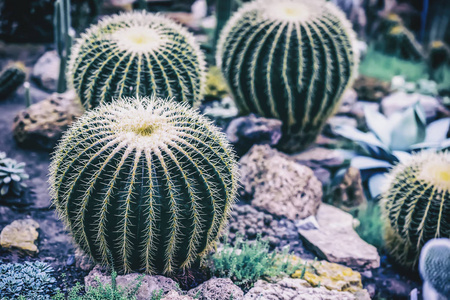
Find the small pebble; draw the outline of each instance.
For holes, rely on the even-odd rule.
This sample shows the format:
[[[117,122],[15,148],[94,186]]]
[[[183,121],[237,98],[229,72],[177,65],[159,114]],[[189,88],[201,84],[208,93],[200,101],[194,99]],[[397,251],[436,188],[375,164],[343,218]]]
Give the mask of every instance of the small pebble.
[[[69,255],[67,259],[66,264],[67,266],[71,266],[75,264],[75,256],[73,255]]]

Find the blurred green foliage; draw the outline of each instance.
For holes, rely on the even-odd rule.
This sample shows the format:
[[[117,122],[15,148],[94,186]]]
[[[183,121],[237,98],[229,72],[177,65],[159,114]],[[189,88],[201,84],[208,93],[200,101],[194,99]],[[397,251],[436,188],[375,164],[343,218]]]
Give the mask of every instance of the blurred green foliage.
[[[416,62],[404,60],[388,55],[384,54],[373,49],[374,48],[370,46],[365,57],[361,62],[359,69],[360,74],[370,77],[381,79],[379,80],[390,81],[394,76],[403,75],[407,81],[416,81],[422,79],[429,79],[427,64],[424,62]]]

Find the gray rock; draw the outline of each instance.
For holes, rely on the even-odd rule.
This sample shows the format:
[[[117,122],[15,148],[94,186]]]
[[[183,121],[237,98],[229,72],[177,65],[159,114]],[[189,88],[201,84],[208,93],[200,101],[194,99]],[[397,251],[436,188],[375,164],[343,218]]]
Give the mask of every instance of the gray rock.
[[[296,163],[289,159],[283,154],[271,148],[267,145],[254,145],[246,155],[241,158],[240,162],[241,184],[243,188],[243,192],[249,195],[253,198],[251,202],[253,206],[277,216],[285,217],[291,220],[303,219],[311,215],[315,215],[321,202],[322,194],[322,186],[319,180],[315,177],[313,172],[310,168]]]
[[[378,268],[380,265],[380,258],[375,247],[362,240],[353,228],[353,217],[349,214],[335,207],[326,204],[322,204],[319,209],[316,217],[320,227],[315,230],[305,230],[299,229],[298,231],[303,239],[316,253],[320,257],[332,262],[342,264],[354,269],[363,269]]]
[[[319,229],[320,226],[319,225],[315,216],[310,216],[302,220],[299,220],[295,222],[296,226],[298,229],[307,230],[314,230]]]
[[[195,299],[189,296],[184,295],[180,295],[178,292],[174,291],[171,291],[160,300],[193,300]]]
[[[329,290],[323,287],[318,288],[318,287],[313,288],[309,283],[301,279],[286,278],[276,283],[270,283],[261,280],[257,281],[252,289],[250,289],[243,299],[246,300],[255,300],[259,299],[270,300],[352,300],[357,298],[354,295],[348,292],[344,292],[332,290]]]
[[[76,249],[75,252],[75,257],[76,267],[81,269],[85,271],[90,271],[95,267],[95,263],[91,260],[89,256],[84,253],[79,249]]]
[[[321,147],[315,147],[305,151],[289,156],[296,162],[307,166],[313,168],[320,168],[318,167],[327,168],[336,168],[341,166],[344,162],[344,156],[338,151]]]
[[[49,91],[56,91],[57,87],[58,79],[60,64],[60,59],[56,51],[54,50],[46,52],[42,55],[34,66],[32,73],[32,77],[44,88]]]
[[[84,111],[75,94],[72,90],[63,94],[54,93],[47,99],[34,104],[20,112],[14,119],[13,130],[14,137],[19,145],[35,149],[39,149],[52,150],[61,137],[63,133],[77,118],[81,116]]]
[[[168,293],[173,290],[179,290],[176,282],[169,278],[163,276],[157,275],[154,276],[146,275],[141,279],[143,280],[136,296],[138,300],[147,300],[152,298],[152,294],[156,293],[162,290],[164,295]],[[97,286],[99,281],[103,284],[107,284],[111,283],[111,276],[106,274],[102,272],[100,267],[96,266],[84,279],[85,284],[86,288],[91,287]],[[138,278],[142,274],[132,273],[133,274],[121,275],[117,276],[116,281],[118,286],[125,288],[132,288],[136,286],[138,282]]]
[[[265,144],[273,146],[277,144],[280,139],[282,134],[281,131],[282,122],[280,120],[263,118],[264,117],[258,117],[253,114],[246,116],[237,118],[231,121],[226,131],[227,136],[230,142],[233,144],[236,151],[239,156],[245,154],[254,144]]]
[[[186,294],[189,296],[194,297],[198,295],[198,300],[224,300],[228,299],[239,300],[243,299],[244,294],[242,290],[237,286],[228,278],[213,278],[192,289]]]
[[[412,106],[418,100],[423,107],[428,121],[436,119],[438,112],[442,107],[438,100],[436,98],[429,96],[415,93],[411,94],[408,94],[404,92],[397,92],[383,98],[381,102],[381,109],[384,114],[388,117],[397,112],[401,112]]]

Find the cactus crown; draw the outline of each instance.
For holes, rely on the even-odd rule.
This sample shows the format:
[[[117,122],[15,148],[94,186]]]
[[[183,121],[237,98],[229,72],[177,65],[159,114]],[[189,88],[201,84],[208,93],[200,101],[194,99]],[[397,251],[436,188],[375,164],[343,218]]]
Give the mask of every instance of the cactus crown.
[[[327,119],[335,110],[343,92],[351,81],[358,60],[353,42],[355,35],[343,13],[331,3],[320,0],[316,1],[302,0],[257,0],[243,6],[229,21],[222,32],[218,45],[216,60],[242,113],[252,112],[267,117],[283,120],[283,139],[280,144],[294,144],[283,149],[295,151],[306,146],[314,140]]]
[[[162,16],[151,14],[143,11],[122,14],[104,18],[96,25],[92,26],[75,42],[68,66],[68,82],[77,92],[84,106],[89,109],[95,107],[101,103],[110,101],[114,98],[133,96],[155,95],[162,98],[174,98],[182,102],[186,102],[192,105],[201,99],[205,81],[205,63],[204,56],[192,35],[185,29],[173,21]]]
[[[114,265],[120,272],[143,271],[150,273],[169,273],[179,268],[188,267],[192,262],[206,254],[213,245],[225,224],[235,197],[237,185],[237,170],[234,155],[222,133],[208,121],[185,104],[146,98],[138,99],[130,98],[112,103],[87,112],[68,130],[57,148],[50,167],[51,196],[58,212],[72,233],[77,244],[97,262]]]
[[[383,196],[382,208],[386,223],[386,246],[391,255],[400,263],[409,268],[416,268],[420,251],[425,243],[429,240],[440,237],[449,238],[450,234],[450,155],[447,151],[442,153],[424,152],[414,155],[408,162],[398,164],[390,173],[389,187]]]

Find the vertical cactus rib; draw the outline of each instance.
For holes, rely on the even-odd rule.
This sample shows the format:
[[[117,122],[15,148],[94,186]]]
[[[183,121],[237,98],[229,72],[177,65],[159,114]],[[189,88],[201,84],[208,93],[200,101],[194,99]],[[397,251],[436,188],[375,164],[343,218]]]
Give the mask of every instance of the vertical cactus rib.
[[[286,91],[287,101],[287,122],[289,126],[292,126],[295,122],[294,114],[293,109],[293,103],[294,99],[293,98],[292,87],[295,86],[290,80],[288,73],[289,66],[288,65],[288,60],[290,48],[292,34],[294,25],[292,23],[288,23],[286,38],[286,42],[284,46],[284,50],[282,68],[282,78],[284,86]]]
[[[95,216],[97,220],[94,224],[94,228],[96,228],[96,243],[98,243],[98,247],[101,258],[101,262],[104,264],[108,263],[109,257],[107,249],[108,249],[106,238],[106,234],[105,234],[107,230],[106,225],[107,221],[108,207],[110,204],[110,198],[114,188],[115,183],[117,179],[118,174],[122,167],[125,160],[128,156],[128,154],[125,150],[125,152],[116,168],[110,181],[106,185],[107,189],[104,194],[104,199],[100,198],[100,201],[98,201],[99,209],[98,214]],[[111,161],[116,154],[126,146],[126,142],[122,141],[108,156],[105,160],[101,168],[102,171]]]
[[[145,269],[146,273],[155,273],[155,266],[153,261],[155,254],[153,248],[156,232],[157,220],[155,204],[153,199],[154,191],[153,181],[154,183],[153,170],[152,155],[150,149],[144,149],[148,172],[148,192],[146,196],[147,201],[144,213],[148,215],[146,220],[144,222],[145,225],[144,230],[144,239],[141,246],[144,249],[141,253],[141,260],[143,263],[142,265]]]
[[[189,177],[189,174],[186,173],[181,166],[181,164],[173,153],[169,148],[170,147],[165,146],[163,150],[167,153],[181,175],[181,179],[186,187],[188,195],[187,201],[191,203],[191,216],[193,228],[189,235],[190,236],[188,245],[187,246],[187,252],[186,259],[180,264],[181,268],[189,267],[192,262],[196,257],[197,253],[197,246],[201,238],[202,228],[200,217],[200,213],[199,208],[201,208],[200,202],[200,198],[196,195],[196,191],[194,190],[195,184]],[[170,143],[169,145],[183,154],[184,156],[190,158],[184,150],[177,147],[175,143]]]
[[[398,163],[389,174],[388,188],[382,196],[381,206],[382,214],[385,224],[385,243],[388,253],[399,263],[408,269],[416,269],[420,251],[426,242],[434,238],[450,238],[449,218],[445,216],[450,215],[450,184],[448,180],[450,173],[450,154],[447,150],[441,153],[425,152],[414,154],[409,161]]]
[[[103,103],[109,103],[114,98],[134,96],[144,96],[151,90],[157,97],[175,97],[179,101],[188,103],[192,105],[201,99],[206,78],[204,56],[191,33],[172,21],[160,15],[156,15],[145,12],[134,12],[105,17],[97,24],[92,26],[76,40],[73,49],[67,69],[68,82],[77,92],[85,108],[93,108]]]
[[[130,87],[126,81],[126,80],[128,76],[132,76],[132,73],[130,72],[130,68],[133,61],[135,57],[135,53],[127,53],[126,57],[129,58],[128,62],[126,63],[124,67],[125,67],[122,73],[122,75],[120,80],[118,84],[118,97],[120,98],[123,96],[124,92],[125,89],[129,89]]]
[[[313,105],[313,114],[312,112],[313,119],[311,120],[309,128],[313,128],[317,127],[318,121],[324,116],[329,117],[324,110],[329,105],[328,101],[329,95],[328,91],[331,87],[329,81],[330,76],[331,78],[331,65],[332,67],[330,56],[331,51],[327,44],[327,41],[325,41],[323,36],[320,31],[319,27],[316,26],[314,21],[310,21],[312,22],[308,22],[310,27],[315,33],[316,38],[319,42],[319,47],[321,48],[324,55],[321,55],[325,58],[320,59],[322,65],[321,69],[326,76],[321,76],[319,75],[322,80],[324,86],[322,95],[318,96],[320,88],[316,86],[317,90],[315,96],[314,94],[314,99],[320,99],[320,101],[311,101]],[[316,103],[320,105],[318,110],[314,107]]]
[[[238,107],[242,113],[252,112],[267,117],[280,119],[283,123],[283,137],[279,144],[280,148],[288,152],[296,152],[308,146],[319,133],[328,118],[336,109],[342,94],[351,82],[353,74],[358,62],[354,44],[354,34],[349,23],[343,14],[332,4],[323,0],[312,1],[306,0],[256,0],[242,6],[228,22],[222,31],[218,44],[216,58],[217,64],[222,71]]]
[[[163,68],[163,65],[155,53],[150,53],[150,54],[153,58],[153,59],[157,64],[161,73],[161,75],[164,80],[165,87],[166,87],[168,91],[167,96],[169,98],[173,98],[175,93],[173,91],[170,81],[169,77],[166,72],[165,68]]]
[[[165,182],[165,186],[168,198],[169,211],[171,215],[169,222],[170,230],[169,236],[166,237],[165,246],[165,260],[164,273],[172,273],[174,270],[175,260],[175,256],[177,249],[178,251],[177,243],[179,239],[180,231],[180,226],[179,224],[180,220],[178,210],[179,210],[176,199],[177,195],[177,189],[172,180],[169,170],[167,166],[164,158],[159,148],[155,148],[154,151],[164,172]]]
[[[255,40],[256,36],[266,28],[262,25],[257,28],[257,29],[253,31],[249,38],[245,40],[243,50],[239,52],[239,55],[237,64],[243,67],[241,68],[235,69],[235,73],[233,79],[233,84],[232,86],[236,87],[235,91],[238,99],[244,99],[244,93],[242,89],[242,85],[243,77],[241,73],[244,71],[246,71],[244,65],[244,58],[250,48],[251,43]],[[261,107],[256,98],[251,98],[250,101],[242,101],[248,103],[244,104],[248,107],[250,102],[255,106],[256,113],[263,114]],[[252,67],[256,67],[254,64],[256,62],[256,58],[250,61],[253,66],[249,69],[254,70]],[[269,32],[274,29],[276,25],[273,25],[269,30]],[[262,41],[257,42],[261,43]]]
[[[136,173],[142,150],[139,148],[132,149],[130,146],[125,153],[135,151],[133,163],[128,176],[129,181],[126,187],[126,197],[120,208],[118,209],[123,211],[123,215],[121,215],[122,218],[117,226],[121,229],[120,239],[118,241],[120,250],[120,254],[123,260],[123,269],[126,274],[132,270],[130,265],[129,258],[132,254],[131,251],[132,247],[130,239],[134,234],[130,228],[132,225],[131,217],[133,213],[131,210],[131,203],[133,200],[133,195],[135,186]]]
[[[80,244],[83,250],[87,252],[91,252],[89,243],[86,232],[86,228],[84,225],[84,220],[87,204],[94,185],[98,177],[94,175],[86,182],[81,182],[83,173],[87,172],[88,168],[92,162],[96,159],[108,148],[117,143],[116,138],[102,147],[98,152],[91,156],[89,158],[86,162],[82,164],[77,172],[68,188],[68,191],[66,197],[66,203],[64,207],[68,221],[73,227],[79,229],[73,232],[75,236],[79,236],[81,242]],[[71,201],[76,190],[75,187],[82,185],[86,188],[82,195],[83,202],[72,205]],[[77,158],[78,159],[90,149],[94,148],[90,146],[81,151]],[[75,219],[71,219],[71,208],[73,206],[77,207],[74,213]]]
[[[189,155],[186,151],[183,151],[183,155],[188,158],[189,161],[193,162],[195,168],[199,177],[201,178],[202,182],[206,187],[207,193],[211,202],[212,212],[212,222],[213,226],[208,229],[206,234],[207,238],[206,246],[211,243],[216,239],[215,232],[217,226],[217,221],[219,217],[219,207],[214,194],[216,190],[211,186],[210,182],[207,177],[209,175],[204,171],[199,164],[195,163],[193,157]],[[202,153],[196,148],[186,142],[182,140],[178,140],[179,143],[183,144],[194,152],[195,155],[202,156]],[[212,166],[211,162],[205,157],[202,157]],[[181,151],[183,150],[175,146],[177,150]],[[202,254],[203,250],[200,251]]]

